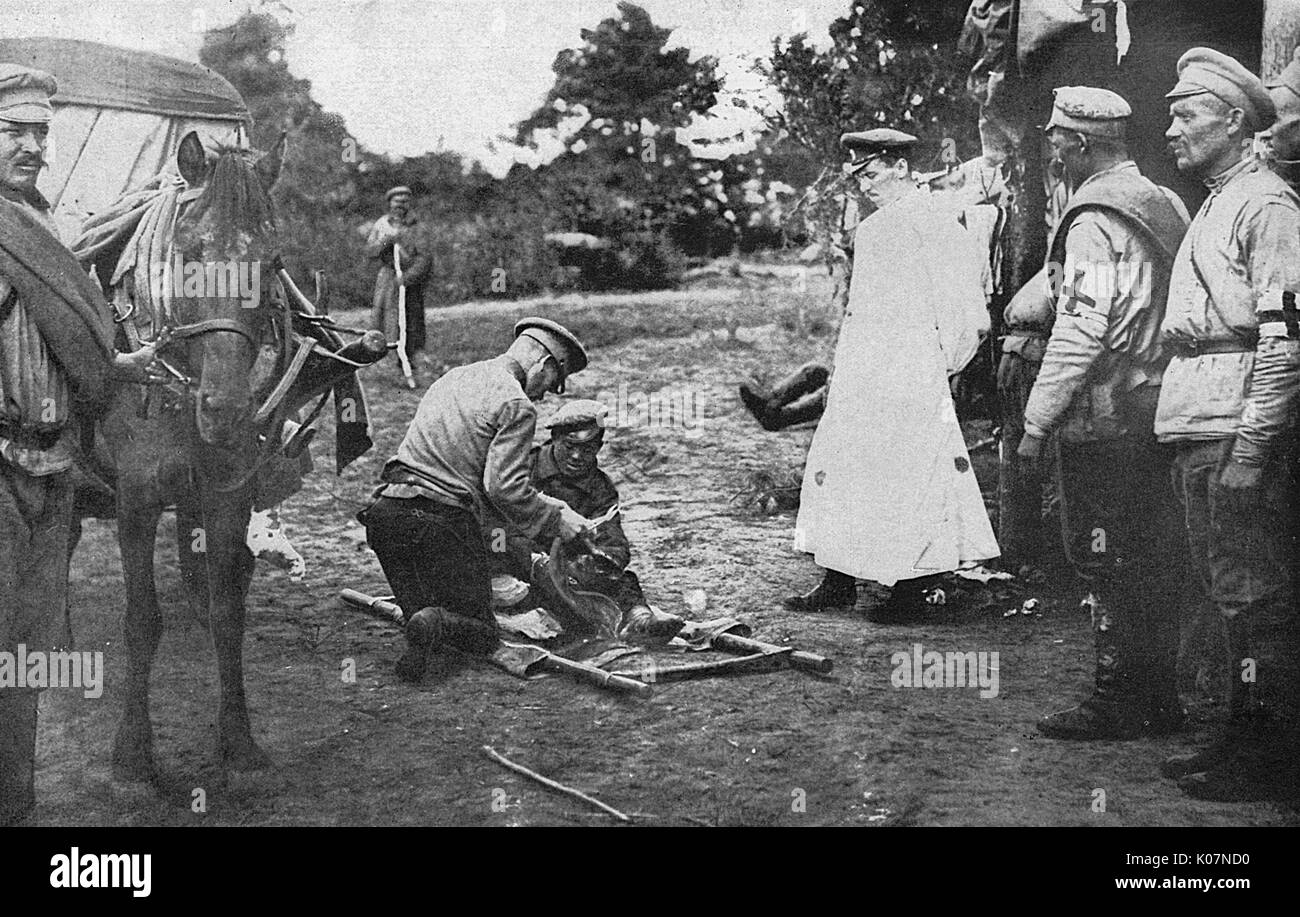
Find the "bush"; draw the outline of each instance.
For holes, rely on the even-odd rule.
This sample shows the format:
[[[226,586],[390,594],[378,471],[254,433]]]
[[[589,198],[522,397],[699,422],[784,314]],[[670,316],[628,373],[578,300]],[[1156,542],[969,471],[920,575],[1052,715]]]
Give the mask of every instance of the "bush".
[[[619,240],[614,249],[619,269],[612,285],[622,289],[635,290],[662,289],[675,287],[682,279],[687,267],[686,257],[664,233],[639,232],[627,234]]]

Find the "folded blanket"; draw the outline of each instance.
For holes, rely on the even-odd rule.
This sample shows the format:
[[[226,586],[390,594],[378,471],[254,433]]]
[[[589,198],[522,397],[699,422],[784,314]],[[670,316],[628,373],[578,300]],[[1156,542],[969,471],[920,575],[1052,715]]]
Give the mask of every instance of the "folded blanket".
[[[86,274],[69,250],[42,223],[18,206],[0,196],[0,273],[12,284],[38,328],[52,356],[68,378],[78,410],[102,404],[108,392],[114,350],[111,311],[99,288]]]

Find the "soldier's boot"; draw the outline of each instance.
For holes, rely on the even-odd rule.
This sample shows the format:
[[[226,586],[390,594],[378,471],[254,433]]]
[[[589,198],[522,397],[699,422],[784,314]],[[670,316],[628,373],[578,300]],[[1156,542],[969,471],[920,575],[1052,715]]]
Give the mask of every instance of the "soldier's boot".
[[[1220,745],[1220,755],[1200,770],[1186,772],[1179,780],[1179,787],[1194,798],[1219,801],[1244,801],[1268,799],[1294,803],[1300,800],[1300,637],[1289,600],[1243,614],[1228,623],[1237,683],[1254,668],[1256,692],[1242,691],[1239,708],[1244,706],[1247,728]],[[1239,619],[1248,627],[1249,657],[1240,656]],[[1255,664],[1242,666],[1241,660],[1248,658]]]
[[[928,610],[932,599],[943,580],[943,575],[931,575],[923,577],[898,581],[891,589],[889,595],[885,601],[869,608],[866,617],[872,622],[890,624],[914,620]]]
[[[396,665],[396,671],[399,677],[406,681],[417,682],[421,680],[433,655],[437,652],[443,641],[442,609],[434,607],[426,607],[410,617],[405,626],[407,649]]]
[[[626,611],[617,634],[621,639],[638,642],[665,643],[674,637],[682,630],[686,623],[685,619],[643,604],[633,606]]]
[[[38,692],[25,689],[6,689],[0,692],[0,827],[29,825],[35,806],[35,756]]]
[[[825,386],[829,378],[829,369],[818,364],[806,364],[781,380],[770,391],[749,382],[740,384],[740,396],[747,409],[767,431],[777,431],[791,425],[818,418],[824,410],[824,398],[814,398],[800,401]]]
[[[1093,605],[1093,624],[1096,659],[1093,694],[1077,706],[1045,716],[1038,723],[1039,732],[1051,738],[1074,740],[1126,740],[1136,738],[1145,732],[1140,699],[1134,697],[1131,673],[1132,661],[1126,657],[1127,645],[1122,621],[1099,602]]]
[[[1231,757],[1242,744],[1253,742],[1258,734],[1266,734],[1270,728],[1269,720],[1254,684],[1242,678],[1243,671],[1239,662],[1250,657],[1248,631],[1244,620],[1239,616],[1226,622],[1225,630],[1228,646],[1228,675],[1229,689],[1227,718],[1208,745],[1193,752],[1176,754],[1165,759],[1159,767],[1163,776],[1173,779],[1210,770]]]
[[[774,412],[766,429],[777,431],[803,423],[819,420],[825,412],[825,389],[803,397],[791,404],[781,406]]]
[[[851,576],[827,568],[822,582],[809,593],[787,597],[782,603],[790,610],[804,612],[817,612],[850,607],[856,604],[857,594],[856,580]]]

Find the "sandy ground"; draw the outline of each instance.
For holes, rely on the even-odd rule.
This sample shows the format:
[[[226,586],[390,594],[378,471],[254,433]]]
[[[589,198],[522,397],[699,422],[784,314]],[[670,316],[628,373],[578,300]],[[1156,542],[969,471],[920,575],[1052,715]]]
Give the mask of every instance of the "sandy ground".
[[[108,685],[97,701],[67,689],[44,693],[39,739],[38,823],[56,825],[498,825],[607,823],[611,820],[486,761],[482,745],[602,799],[647,824],[756,825],[1255,825],[1296,823],[1295,815],[1266,804],[1210,804],[1188,800],[1156,771],[1161,756],[1191,747],[1217,711],[1206,697],[1193,697],[1194,727],[1177,738],[1073,745],[1036,737],[1036,718],[1082,697],[1092,666],[1087,619],[1065,582],[1005,594],[971,586],[917,622],[885,626],[865,620],[866,595],[853,614],[798,616],[782,609],[779,597],[815,584],[815,566],[792,549],[793,514],[762,515],[734,498],[754,471],[787,472],[801,464],[811,429],[765,434],[742,412],[735,384],[758,366],[781,370],[830,352],[829,337],[806,339],[771,325],[594,346],[592,368],[570,384],[573,396],[683,390],[705,408],[694,429],[639,426],[616,430],[601,460],[621,488],[636,567],[653,603],[684,613],[687,593],[703,589],[707,607],[695,617],[736,616],[750,623],[757,636],[834,657],[835,671],[825,679],[792,671],[661,685],[648,700],[619,698],[556,676],[525,683],[482,664],[447,658],[419,687],[404,685],[392,673],[402,645],[395,631],[337,602],[343,586],[384,593],[383,577],[352,516],[363,505],[381,464],[395,450],[419,396],[399,386],[393,366],[377,367],[369,377],[377,447],[339,478],[321,469],[283,509],[290,536],[308,561],[307,581],[295,585],[280,571],[261,567],[250,592],[245,661],[255,736],[276,762],[274,778],[255,788],[224,787],[213,763],[216,677],[210,638],[184,611],[171,531],[159,540],[160,592],[168,625],[154,670],[152,703],[160,781],[155,794],[123,794],[109,779],[109,757],[125,669],[121,632],[124,597],[112,522],[90,522],[74,563],[71,597],[78,648],[105,652]],[[977,690],[893,688],[890,656],[918,644],[940,651],[998,652],[1000,691],[986,699]],[[1002,617],[1027,594],[1044,599],[1042,617]],[[994,486],[992,457],[985,450],[974,461],[986,493]],[[484,310],[483,320],[494,324],[520,309],[515,305]],[[453,312],[431,315],[430,339],[437,342],[439,325]],[[701,308],[725,308],[726,298],[709,295]],[[441,359],[422,361],[426,385]],[[986,425],[968,430],[970,442],[988,435]],[[332,466],[332,456],[318,451],[317,468]],[[354,663],[355,683],[341,676]]]

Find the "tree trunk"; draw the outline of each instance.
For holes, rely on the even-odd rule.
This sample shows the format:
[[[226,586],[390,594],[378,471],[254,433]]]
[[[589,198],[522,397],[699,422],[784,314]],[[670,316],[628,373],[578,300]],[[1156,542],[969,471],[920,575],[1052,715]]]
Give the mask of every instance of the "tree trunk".
[[[1276,77],[1292,60],[1295,48],[1300,44],[1300,0],[1264,0],[1264,18],[1262,34],[1261,75],[1265,82]]]

